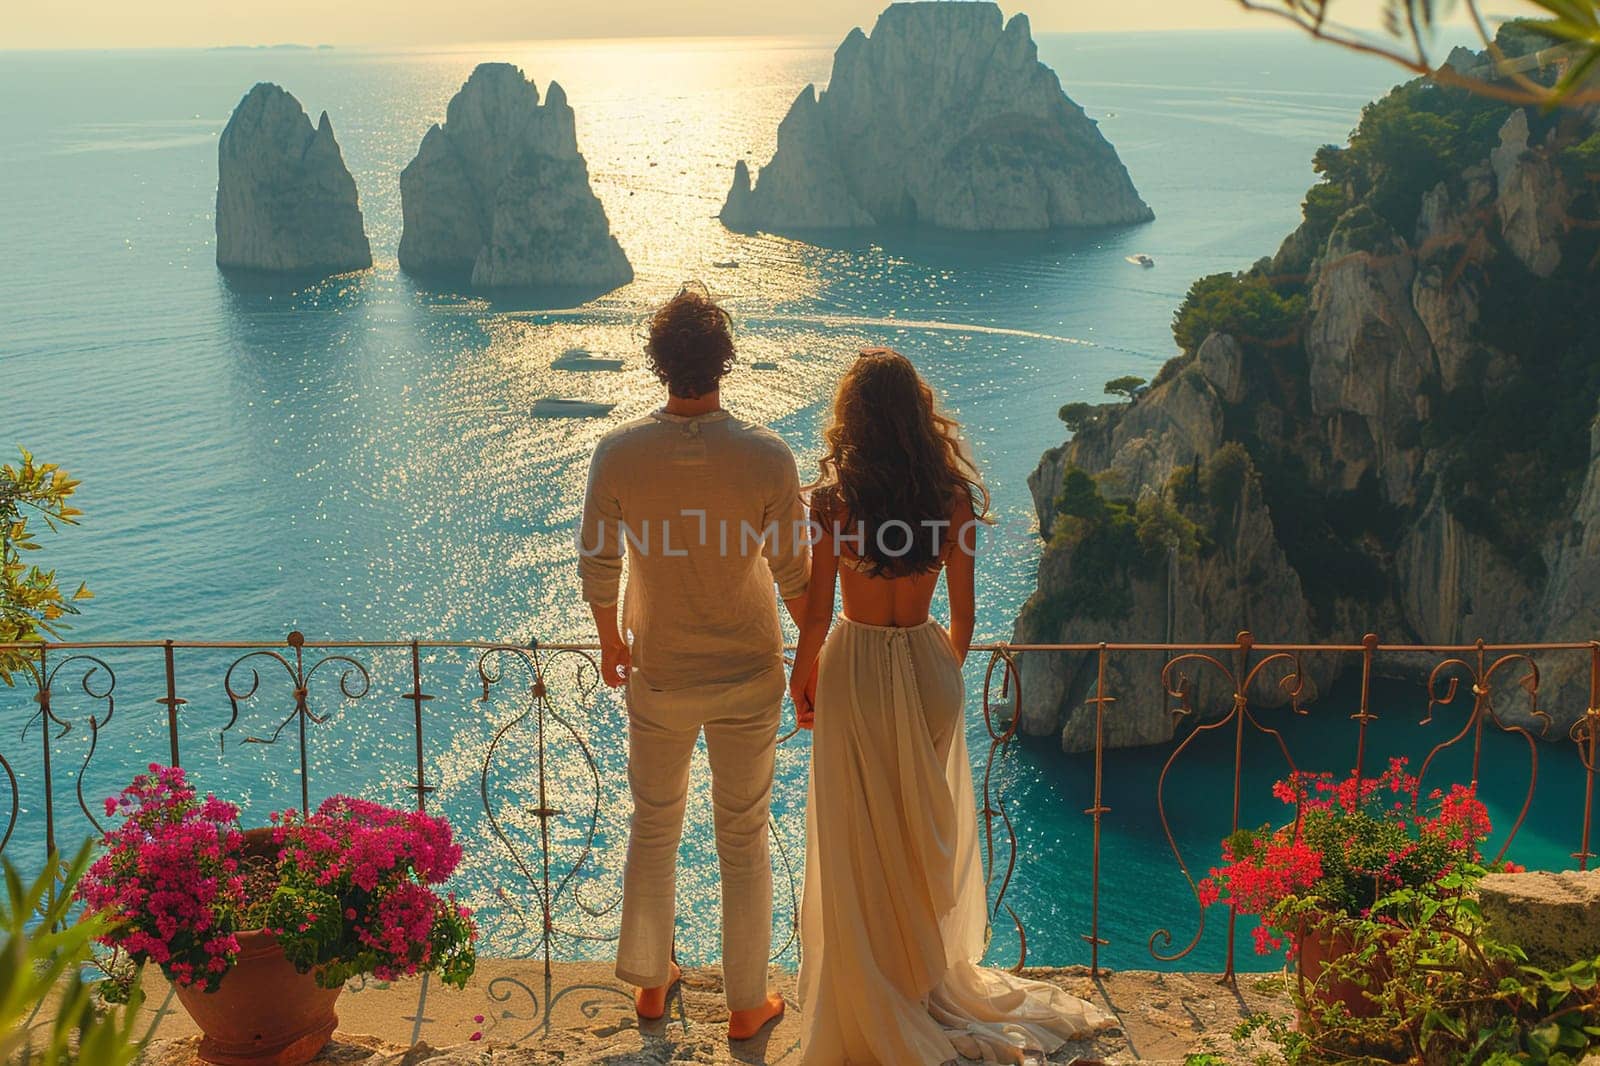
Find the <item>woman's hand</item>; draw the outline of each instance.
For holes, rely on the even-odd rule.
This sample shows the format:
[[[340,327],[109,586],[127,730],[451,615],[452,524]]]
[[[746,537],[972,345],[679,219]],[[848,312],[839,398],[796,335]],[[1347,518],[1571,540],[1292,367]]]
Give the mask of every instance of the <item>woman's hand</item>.
[[[803,615],[799,619],[799,636],[796,646],[790,689],[800,728],[811,729],[814,722],[818,663],[832,621],[837,570],[836,544],[830,536],[822,536],[813,547],[811,574],[805,599]],[[814,507],[809,514],[816,528],[824,528],[821,515]]]
[[[817,671],[814,664],[808,676],[802,680],[797,672],[791,679],[790,694],[796,710],[797,725],[801,728],[809,730],[813,727],[815,714],[815,702]]]

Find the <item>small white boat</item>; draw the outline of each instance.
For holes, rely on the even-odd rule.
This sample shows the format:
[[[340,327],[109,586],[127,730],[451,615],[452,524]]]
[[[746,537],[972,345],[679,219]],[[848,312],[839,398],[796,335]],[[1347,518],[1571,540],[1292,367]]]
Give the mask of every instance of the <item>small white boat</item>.
[[[580,400],[570,398],[548,397],[536,401],[530,413],[536,418],[555,419],[588,418],[602,417],[607,414],[614,408],[615,404]]]
[[[1143,253],[1136,253],[1136,254],[1125,257],[1126,261],[1132,264],[1147,268],[1153,267],[1155,263],[1152,257]]]
[[[751,364],[751,369],[761,371],[771,371],[779,369],[779,363],[771,361],[756,361]]]
[[[564,352],[551,364],[551,368],[570,371],[621,371],[625,362],[618,358],[597,357],[585,349],[573,348]]]

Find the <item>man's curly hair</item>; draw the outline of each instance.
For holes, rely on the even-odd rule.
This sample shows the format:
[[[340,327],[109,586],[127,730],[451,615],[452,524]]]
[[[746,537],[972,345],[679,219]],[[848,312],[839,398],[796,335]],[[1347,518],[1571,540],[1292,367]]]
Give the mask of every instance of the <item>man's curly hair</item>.
[[[692,283],[686,285],[654,313],[650,322],[649,337],[645,347],[653,371],[672,395],[691,399],[703,396],[718,389],[720,381],[732,368],[736,359],[729,313],[715,302],[703,285]]]

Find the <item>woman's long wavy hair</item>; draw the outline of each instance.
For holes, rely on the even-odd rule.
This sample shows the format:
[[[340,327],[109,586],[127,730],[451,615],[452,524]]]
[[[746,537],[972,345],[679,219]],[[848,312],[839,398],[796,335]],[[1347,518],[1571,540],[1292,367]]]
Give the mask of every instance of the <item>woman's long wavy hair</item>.
[[[932,391],[905,356],[889,348],[865,348],[838,384],[817,480],[808,486],[814,511],[832,535],[836,528],[850,538],[849,546],[874,576],[898,577],[937,571],[956,531],[946,525],[956,501],[966,494],[975,517],[986,522],[990,497],[961,441],[957,422],[939,412]]]

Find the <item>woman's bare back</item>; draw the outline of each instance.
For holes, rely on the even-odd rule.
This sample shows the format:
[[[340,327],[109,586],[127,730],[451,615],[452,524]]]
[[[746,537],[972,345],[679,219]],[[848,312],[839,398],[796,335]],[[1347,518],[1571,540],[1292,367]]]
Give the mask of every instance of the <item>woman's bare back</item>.
[[[839,581],[844,616],[852,620],[870,625],[907,627],[916,626],[926,622],[929,616],[929,609],[943,566],[928,572],[900,577],[873,576],[869,571],[857,569],[859,557],[840,552]]]
[[[835,545],[838,557],[838,578],[844,616],[869,625],[908,627],[920,625],[928,620],[930,605],[941,575],[953,561],[970,562],[970,530],[967,525],[972,521],[970,502],[961,498],[953,506],[945,532],[938,565],[927,572],[895,577],[874,575],[869,564],[840,544]],[[957,550],[963,545],[957,543],[965,529],[967,552]]]

